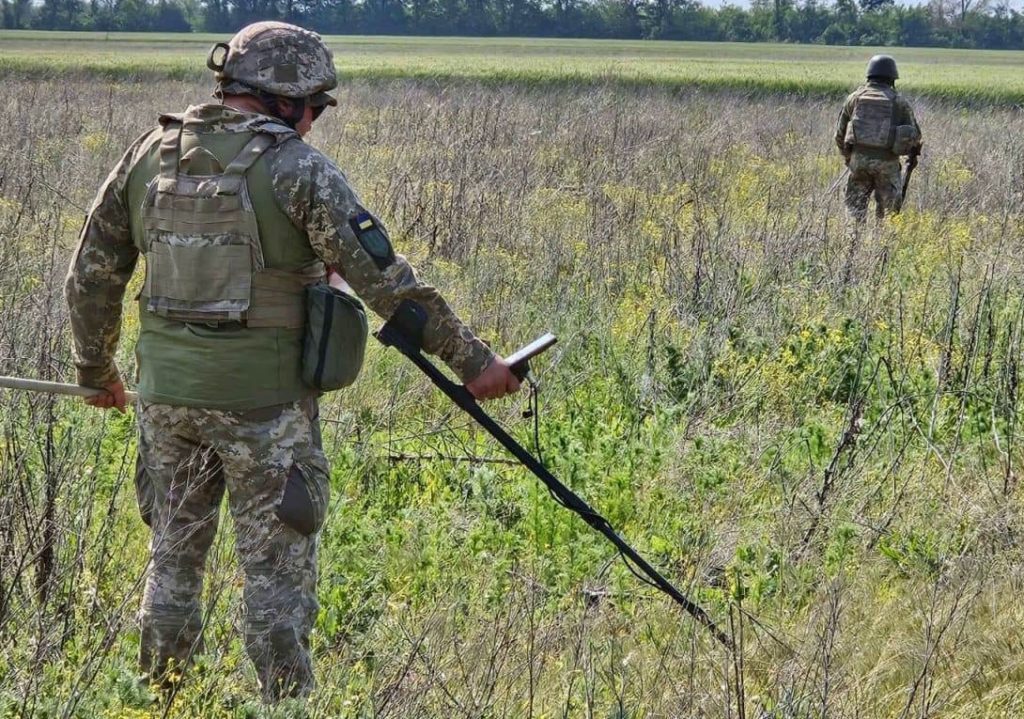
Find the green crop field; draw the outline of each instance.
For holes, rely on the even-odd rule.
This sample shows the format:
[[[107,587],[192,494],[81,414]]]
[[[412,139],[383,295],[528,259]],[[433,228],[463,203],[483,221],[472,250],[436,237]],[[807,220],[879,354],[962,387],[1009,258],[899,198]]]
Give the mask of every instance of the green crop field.
[[[429,38],[329,36],[341,75],[351,78],[467,79],[490,83],[569,84],[612,82],[638,86],[724,88],[763,92],[836,93],[857,84],[863,73],[865,59],[879,48],[719,43],[520,39]],[[97,72],[114,77],[149,75],[180,77],[196,76],[205,71],[204,51],[221,36],[123,33],[65,33],[0,31],[0,73],[29,72],[37,75],[73,72]],[[897,49],[896,53],[905,80],[900,84],[910,92],[955,101],[1024,103],[1024,52],[929,49]]]
[[[1024,133],[1022,53],[893,49],[924,131],[925,149],[902,213],[853,232],[844,215],[842,160],[831,139],[839,103],[860,78],[870,49],[674,43],[330,37],[344,81],[306,140],[337,163],[413,265],[492,346],[506,353],[550,329],[559,345],[533,363],[541,385],[537,440],[546,466],[588,501],[737,642],[731,654],[665,596],[637,581],[607,542],[565,509],[401,356],[370,339],[364,372],[353,386],[320,398],[325,453],[331,462],[331,497],[319,548],[319,613],[310,639],[318,683],[308,702],[263,708],[241,635],[243,579],[227,508],[207,564],[203,600],[204,648],[175,693],[162,691],[139,676],[140,606],[150,535],[136,506],[134,413],[100,412],[72,399],[0,390],[0,719],[236,719],[308,717],[350,719],[1008,719],[1024,716],[1024,574],[1024,396]],[[0,33],[0,375],[74,381],[64,282],[84,213],[125,148],[163,113],[210,100],[211,77],[202,60],[214,36]],[[133,386],[141,267],[128,287],[117,366]],[[525,446],[535,446],[529,399],[524,393],[486,406]]]

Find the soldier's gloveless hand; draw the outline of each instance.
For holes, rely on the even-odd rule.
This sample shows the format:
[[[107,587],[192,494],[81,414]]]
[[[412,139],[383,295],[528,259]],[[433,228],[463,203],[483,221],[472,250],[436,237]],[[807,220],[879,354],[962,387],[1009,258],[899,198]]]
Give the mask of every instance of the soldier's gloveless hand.
[[[91,397],[84,398],[85,403],[98,408],[107,409],[114,408],[124,414],[126,406],[126,400],[125,389],[122,381],[118,381],[103,386],[104,393],[95,395]]]
[[[478,400],[497,399],[518,391],[520,387],[520,381],[511,371],[508,365],[502,357],[496,355],[480,375],[465,385],[466,389]]]

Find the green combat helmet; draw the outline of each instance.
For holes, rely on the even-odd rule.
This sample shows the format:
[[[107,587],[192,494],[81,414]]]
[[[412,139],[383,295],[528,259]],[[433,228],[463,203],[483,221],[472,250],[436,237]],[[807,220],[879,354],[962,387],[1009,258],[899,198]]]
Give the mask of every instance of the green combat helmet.
[[[896,62],[893,57],[886,55],[875,55],[869,61],[867,66],[866,75],[868,79],[876,78],[890,80],[895,80],[899,78]]]
[[[336,105],[337,101],[325,92],[337,87],[337,77],[332,54],[318,34],[290,24],[272,21],[249,24],[232,37],[229,43],[217,42],[210,51],[206,65],[215,72],[219,94],[250,94],[276,96],[295,99],[304,99],[312,106]]]

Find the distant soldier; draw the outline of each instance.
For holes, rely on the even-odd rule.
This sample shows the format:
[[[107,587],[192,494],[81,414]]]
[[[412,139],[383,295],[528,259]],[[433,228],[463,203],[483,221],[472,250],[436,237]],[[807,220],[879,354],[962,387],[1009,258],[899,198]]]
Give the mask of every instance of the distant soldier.
[[[520,386],[508,367],[453,312],[437,290],[419,280],[408,262],[394,251],[384,226],[361,202],[335,163],[301,139],[322,111],[338,102],[328,92],[338,85],[332,54],[317,34],[277,21],[250,25],[211,51],[208,64],[216,73],[218,102],[190,107],[183,114],[165,115],[129,148],[100,189],[85,224],[66,283],[79,383],[108,390],[90,404],[124,409],[125,392],[114,358],[119,336],[123,294],[140,255],[145,256],[145,279],[139,296],[140,328],[137,348],[140,446],[140,507],[152,529],[150,570],[142,603],[141,665],[156,682],[184,669],[200,648],[204,617],[200,604],[206,556],[216,532],[222,499],[227,493],[244,580],[245,643],[267,701],[307,694],[314,684],[308,640],[316,613],[317,544],[329,497],[329,471],[320,444],[315,400],[322,380],[306,380],[311,363],[317,376],[348,348],[327,356],[333,335],[325,331],[323,344],[309,340],[309,297],[322,297],[328,267],[336,270],[374,311],[386,318],[405,300],[418,304],[427,315],[422,346],[445,361],[477,399],[497,398]],[[343,316],[358,323],[359,342],[365,342],[365,320],[360,312]],[[349,332],[352,321],[331,324]]]
[[[876,55],[869,61],[866,74],[868,83],[848,96],[838,119],[835,141],[850,171],[845,196],[847,211],[857,227],[866,221],[869,198],[874,192],[877,216],[881,217],[887,212],[898,213],[902,207],[903,193],[900,156],[916,157],[921,151],[922,136],[911,106],[895,89],[895,80],[899,77],[895,60],[889,55]]]

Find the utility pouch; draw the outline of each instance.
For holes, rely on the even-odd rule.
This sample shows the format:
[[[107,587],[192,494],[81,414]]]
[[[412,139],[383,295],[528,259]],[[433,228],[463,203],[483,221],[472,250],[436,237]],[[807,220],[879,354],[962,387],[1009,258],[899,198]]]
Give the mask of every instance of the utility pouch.
[[[184,122],[170,122],[164,128],[159,153],[159,174],[151,180],[141,210],[144,232],[143,248],[146,258],[146,275],[143,291],[148,311],[174,321],[217,323],[245,321],[252,306],[254,276],[265,269],[257,217],[247,188],[246,173],[275,140],[272,135],[256,132],[234,159],[223,168],[210,152],[198,146],[180,158]],[[189,175],[186,171],[200,157],[205,157],[215,172],[207,175]]]
[[[326,516],[330,494],[329,475],[325,467],[308,465],[304,466],[294,465],[288,473],[284,491],[276,512],[278,520],[305,536],[311,536],[322,528]]]
[[[354,297],[325,283],[317,283],[306,288],[306,331],[304,341],[302,368],[302,379],[305,384],[319,391],[330,391],[347,387],[355,381],[362,367],[368,333],[368,324],[362,303]]]
[[[892,147],[892,152],[899,156],[909,155],[910,153],[920,140],[920,134],[917,128],[912,125],[898,125],[895,130],[895,135]]]
[[[140,515],[143,521],[148,527],[152,527],[153,512],[155,501],[155,491],[150,477],[142,460],[141,454],[137,453],[136,458],[134,483]]]

